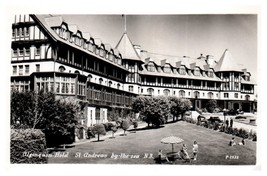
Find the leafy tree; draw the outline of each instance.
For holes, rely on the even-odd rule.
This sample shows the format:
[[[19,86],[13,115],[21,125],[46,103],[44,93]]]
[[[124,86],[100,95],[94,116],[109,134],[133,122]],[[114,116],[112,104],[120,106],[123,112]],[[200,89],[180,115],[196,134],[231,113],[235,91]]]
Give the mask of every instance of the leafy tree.
[[[69,102],[61,98],[57,99],[53,93],[40,91],[41,92],[28,91],[30,92],[23,92],[11,91],[11,128],[26,128],[41,129],[45,134],[48,146],[58,145],[62,143],[70,143],[74,141],[74,129],[78,122],[79,110],[79,106],[74,102]]]
[[[92,131],[93,133],[98,135],[98,142],[100,139],[100,135],[106,135],[106,131],[104,125],[102,124],[95,124],[93,128],[92,127]]]
[[[137,121],[133,121],[133,126],[135,130],[135,134],[136,133],[136,129],[138,126],[138,122]]]
[[[113,125],[111,128],[112,134],[112,138],[115,138],[114,135],[116,133],[118,129],[116,125]]]
[[[217,101],[212,99],[208,101],[206,105],[206,108],[208,112],[213,113],[215,109],[217,106]]]
[[[126,133],[126,131],[130,126],[129,121],[128,120],[124,120],[123,119],[122,124],[121,126],[124,131],[124,135],[126,135],[125,131]]]
[[[179,98],[178,105],[178,109],[179,113],[182,115],[182,119],[183,118],[186,111],[190,110],[192,105],[191,101],[187,99],[181,98],[180,100]]]

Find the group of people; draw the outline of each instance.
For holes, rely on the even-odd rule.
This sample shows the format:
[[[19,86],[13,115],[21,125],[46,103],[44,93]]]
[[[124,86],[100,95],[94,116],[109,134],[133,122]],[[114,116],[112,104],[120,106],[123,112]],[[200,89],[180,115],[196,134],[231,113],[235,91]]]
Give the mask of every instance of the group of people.
[[[181,149],[179,153],[181,159],[187,160],[191,160],[191,159],[187,151],[188,149],[187,150],[187,145],[185,144],[183,144]],[[193,160],[197,160],[198,148],[197,140],[196,142],[195,140],[192,146],[193,157],[192,158]],[[168,162],[169,162],[169,160],[167,156],[163,154],[161,149],[160,149],[158,154],[159,156],[160,161],[165,160]]]
[[[232,129],[233,125],[233,119],[231,117],[230,122],[230,126]],[[225,122],[227,127],[229,127],[229,121],[228,118]]]
[[[229,143],[229,146],[233,146],[237,145],[235,141],[235,139],[233,136]],[[246,139],[242,138],[241,142],[238,143],[238,145],[245,145],[245,140]]]

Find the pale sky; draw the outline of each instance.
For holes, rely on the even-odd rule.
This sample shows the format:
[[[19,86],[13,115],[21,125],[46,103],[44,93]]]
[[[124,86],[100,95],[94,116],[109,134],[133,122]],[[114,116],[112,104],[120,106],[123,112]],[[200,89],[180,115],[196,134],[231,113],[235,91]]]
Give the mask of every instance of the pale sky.
[[[133,44],[141,45],[142,49],[151,52],[162,54],[180,56],[188,56],[194,58],[198,57],[202,53],[205,55],[213,55],[218,62],[226,48],[228,49],[237,63],[241,64],[251,72],[253,78],[256,80],[257,74],[257,15],[183,15],[161,15],[126,15],[127,23],[127,33]],[[121,15],[62,15],[65,20],[68,24],[76,24],[81,31],[90,33],[95,38],[100,38],[103,43],[109,43],[114,48],[124,32],[124,20]]]

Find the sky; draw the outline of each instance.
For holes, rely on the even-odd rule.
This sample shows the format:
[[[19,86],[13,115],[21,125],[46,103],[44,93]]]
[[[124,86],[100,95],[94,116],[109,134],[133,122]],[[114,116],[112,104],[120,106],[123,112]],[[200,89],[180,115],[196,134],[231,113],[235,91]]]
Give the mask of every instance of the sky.
[[[158,15],[126,15],[126,31],[133,44],[140,45],[142,49],[150,52],[169,55],[180,56],[187,56],[195,58],[201,55],[213,55],[218,62],[226,48],[228,49],[237,63],[241,64],[251,72],[253,78],[256,80],[257,74],[257,15],[250,14],[218,15],[167,15],[162,14]],[[125,19],[120,15],[62,15],[65,21],[69,24],[76,24],[81,31],[90,33],[95,38],[100,38],[103,43],[109,43],[113,48],[118,43],[125,29]]]

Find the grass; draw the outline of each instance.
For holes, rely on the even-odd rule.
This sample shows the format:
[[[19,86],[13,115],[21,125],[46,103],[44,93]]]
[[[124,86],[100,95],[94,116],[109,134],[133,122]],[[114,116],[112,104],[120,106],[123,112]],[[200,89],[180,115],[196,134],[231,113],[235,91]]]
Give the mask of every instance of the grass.
[[[113,139],[107,138],[101,142],[90,142],[75,146],[75,147],[67,149],[65,152],[69,152],[67,157],[53,157],[49,158],[49,163],[75,163],[108,164],[156,164],[155,158],[158,156],[158,150],[162,149],[164,153],[171,152],[171,144],[164,144],[160,143],[160,140],[165,137],[173,135],[184,139],[183,143],[187,144],[189,156],[192,156],[192,145],[194,140],[198,141],[199,147],[198,160],[191,163],[193,165],[252,165],[256,164],[256,142],[247,140],[245,146],[236,146],[230,147],[228,144],[232,136],[230,135],[181,121],[180,122],[167,124],[163,128],[153,129],[139,130],[135,133],[128,132],[126,136],[117,136]],[[175,151],[179,151],[182,145],[183,144],[175,144],[174,147]],[[179,160],[177,160],[171,164],[189,164]],[[119,155],[124,153],[124,158],[112,158],[111,156]],[[235,136],[236,142],[242,141],[241,139]],[[75,157],[78,151],[80,153],[80,157]],[[88,154],[95,155],[95,157],[87,157]],[[146,154],[153,157],[144,158]],[[127,159],[125,155],[129,155]],[[136,158],[129,158],[134,156]]]

